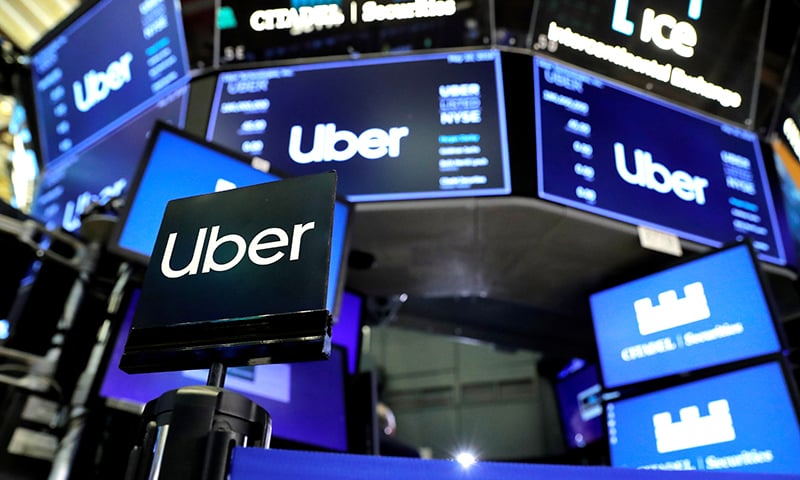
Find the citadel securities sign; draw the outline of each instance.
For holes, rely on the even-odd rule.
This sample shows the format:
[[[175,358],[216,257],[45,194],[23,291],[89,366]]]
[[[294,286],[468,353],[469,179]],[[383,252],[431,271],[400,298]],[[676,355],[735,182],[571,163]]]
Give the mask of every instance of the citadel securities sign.
[[[768,0],[745,1],[740,0],[605,0],[594,2],[590,11],[581,0],[557,2],[543,2],[540,6],[534,31],[534,50],[546,52],[562,59],[618,79],[687,105],[751,127],[759,70],[764,21]]]
[[[144,282],[141,296],[120,366],[130,372],[208,368],[212,362],[222,362],[227,366],[323,359],[330,353],[330,313],[326,309],[336,174],[331,172],[174,200],[167,205]]]
[[[482,46],[491,35],[490,19],[493,8],[489,0],[474,0],[468,3],[451,0],[222,0],[218,16],[220,39],[219,62],[225,64],[280,59],[376,52],[400,48],[404,50]]]
[[[291,34],[296,35],[343,25],[347,21],[354,25],[360,22],[366,23],[453,16],[456,12],[456,0],[417,0],[406,2],[395,2],[384,4],[372,0],[363,2],[359,7],[358,2],[350,2],[348,16],[343,10],[340,2],[285,8],[278,8],[255,10],[249,17],[250,28],[255,31],[276,30],[289,30]]]

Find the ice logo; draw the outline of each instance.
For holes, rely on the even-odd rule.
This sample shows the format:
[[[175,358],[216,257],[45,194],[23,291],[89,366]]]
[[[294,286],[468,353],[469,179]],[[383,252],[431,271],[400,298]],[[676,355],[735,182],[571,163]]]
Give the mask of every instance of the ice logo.
[[[709,318],[711,314],[707,299],[702,282],[694,282],[683,287],[684,298],[679,299],[675,290],[664,291],[658,295],[658,305],[653,305],[652,299],[647,297],[636,300],[633,305],[640,334],[643,336],[700,321]]]
[[[670,412],[661,412],[653,415],[652,419],[656,440],[657,451],[661,454],[732,441],[736,439],[736,435],[728,401],[724,399],[709,402],[708,407],[709,414],[705,416],[700,416],[698,406],[685,407],[679,411],[680,421],[673,422]]]

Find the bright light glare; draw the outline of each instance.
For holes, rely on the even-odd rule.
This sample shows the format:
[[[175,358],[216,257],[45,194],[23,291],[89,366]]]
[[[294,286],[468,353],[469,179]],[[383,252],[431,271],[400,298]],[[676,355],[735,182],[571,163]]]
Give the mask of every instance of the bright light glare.
[[[476,463],[477,459],[473,453],[467,452],[461,452],[456,455],[455,460],[465,469],[470,467]]]

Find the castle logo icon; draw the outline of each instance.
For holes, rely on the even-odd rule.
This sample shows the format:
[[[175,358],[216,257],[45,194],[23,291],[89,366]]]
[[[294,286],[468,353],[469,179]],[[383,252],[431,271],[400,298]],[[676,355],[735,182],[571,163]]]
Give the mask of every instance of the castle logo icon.
[[[633,305],[640,334],[644,336],[707,319],[711,316],[710,310],[702,282],[694,282],[683,287],[684,297],[679,299],[675,290],[669,290],[658,294],[658,305],[653,305],[652,298],[646,297],[636,300]]]
[[[697,406],[691,406],[683,408],[679,411],[680,421],[673,422],[670,412],[662,412],[655,414],[652,418],[656,440],[657,451],[661,454],[727,442],[735,440],[736,436],[728,401],[724,399],[709,402],[708,407],[709,414],[701,417]]]

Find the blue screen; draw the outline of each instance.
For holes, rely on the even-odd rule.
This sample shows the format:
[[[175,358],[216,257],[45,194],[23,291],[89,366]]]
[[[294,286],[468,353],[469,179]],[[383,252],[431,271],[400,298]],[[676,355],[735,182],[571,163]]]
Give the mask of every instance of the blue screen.
[[[400,56],[225,72],[220,73],[210,116],[207,139],[237,151],[268,158],[276,167],[293,175],[302,175],[337,170],[339,185],[338,192],[353,202],[509,194],[511,189],[501,60],[500,51],[483,51]]]
[[[768,363],[628,399],[610,403],[607,407],[611,461],[613,466],[670,470],[695,470],[752,472],[796,474],[800,471],[800,427],[782,369],[778,363]]]
[[[220,190],[254,185],[279,180],[279,176],[258,170],[238,158],[169,130],[157,129],[153,134],[151,148],[147,155],[134,192],[130,195],[127,213],[117,237],[117,247],[142,259],[150,258],[167,203],[174,199],[210,193]],[[337,201],[334,212],[327,300],[327,309],[334,313],[340,289],[346,247],[349,206]]]
[[[750,237],[761,259],[780,265],[786,265],[786,256],[757,134],[686,110],[620,85],[543,58],[534,57],[538,191],[541,198],[632,224],[646,226],[671,233],[688,240],[715,247]]]
[[[43,158],[46,163],[55,161],[74,149],[80,149],[100,138],[148,106],[172,87],[188,80],[188,63],[179,2],[174,0],[100,0],[63,29],[44,45],[36,46],[31,58],[32,76]]]
[[[601,367],[605,386],[610,388],[777,352],[782,348],[753,258],[747,245],[741,244],[607,290],[590,295],[590,303]]]
[[[224,387],[241,393],[266,409],[272,418],[273,435],[285,439],[336,451],[347,451],[347,433],[345,401],[346,363],[342,349],[332,348],[330,360],[322,361],[228,368]],[[206,384],[208,370],[200,370],[138,374],[127,374],[118,367],[128,335],[138,296],[136,292],[116,338],[100,389],[101,397],[139,404],[144,404],[170,390],[186,386]]]

